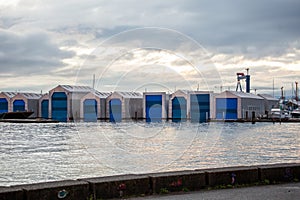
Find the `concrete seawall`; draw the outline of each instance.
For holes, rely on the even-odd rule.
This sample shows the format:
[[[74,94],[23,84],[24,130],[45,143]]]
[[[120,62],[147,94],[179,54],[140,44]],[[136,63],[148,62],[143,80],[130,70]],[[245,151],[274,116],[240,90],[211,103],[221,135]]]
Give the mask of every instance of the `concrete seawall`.
[[[167,192],[188,191],[195,191],[210,187],[234,185],[253,184],[263,182],[267,184],[272,183],[298,181],[300,178],[300,163],[291,163],[287,164],[275,164],[269,165],[247,166],[219,168],[172,172],[144,174],[137,174],[91,178],[76,180],[71,180],[32,184],[7,187],[0,187],[0,200],[33,200],[37,199],[50,200],[60,199],[71,200],[88,200],[107,199],[123,197],[151,195]]]

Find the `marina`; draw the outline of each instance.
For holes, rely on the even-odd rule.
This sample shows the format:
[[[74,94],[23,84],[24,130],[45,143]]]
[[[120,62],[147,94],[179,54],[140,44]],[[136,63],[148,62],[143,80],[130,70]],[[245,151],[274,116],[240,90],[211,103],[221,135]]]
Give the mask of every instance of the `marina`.
[[[290,98],[285,98],[283,87],[281,89],[281,97],[277,98],[268,94],[251,94],[249,67],[246,74],[240,72],[236,73],[237,77],[237,82],[236,91],[227,90],[216,93],[209,91],[177,90],[173,92],[165,92],[161,91],[151,92],[132,92],[124,91],[102,92],[88,86],[68,85],[58,85],[45,94],[4,92],[0,92],[0,116],[12,115],[12,112],[32,112],[31,118],[37,118],[50,119],[61,122],[96,122],[99,120],[113,122],[118,122],[134,120],[143,120],[147,122],[160,122],[168,120],[175,122],[182,122],[187,121],[199,123],[204,123],[212,121],[255,122],[273,122],[280,121],[299,122],[296,118],[300,117],[299,107],[300,103],[298,95],[298,82],[295,82],[296,87],[294,96]],[[244,92],[241,81],[245,79],[245,90]]]

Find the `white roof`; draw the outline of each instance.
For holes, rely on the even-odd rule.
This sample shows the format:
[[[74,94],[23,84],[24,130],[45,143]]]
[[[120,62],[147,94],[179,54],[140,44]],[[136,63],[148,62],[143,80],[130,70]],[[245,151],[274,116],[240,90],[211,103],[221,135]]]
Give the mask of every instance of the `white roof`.
[[[180,92],[181,92],[187,95],[189,92],[192,92],[188,90],[178,90],[175,92],[173,93]]]
[[[233,91],[227,91],[230,93],[241,98],[246,98],[259,99],[263,100],[263,98],[254,94],[241,92]]]
[[[143,95],[141,93],[135,92],[124,92],[116,91],[116,93],[125,98],[143,98]]]

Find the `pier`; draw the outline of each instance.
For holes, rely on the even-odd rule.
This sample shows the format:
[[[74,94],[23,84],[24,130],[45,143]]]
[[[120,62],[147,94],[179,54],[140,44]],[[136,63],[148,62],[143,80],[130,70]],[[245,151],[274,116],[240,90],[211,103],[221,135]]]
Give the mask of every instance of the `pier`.
[[[50,200],[56,199],[77,200],[93,200],[102,199],[125,198],[147,196],[169,193],[168,194],[191,191],[205,191],[215,189],[235,188],[259,185],[265,185],[292,182],[298,182],[300,178],[300,163],[287,163],[283,164],[260,165],[254,166],[244,166],[220,168],[192,170],[171,172],[154,173],[148,174],[131,174],[115,176],[101,177],[61,181],[4,187],[0,187],[0,200],[33,200],[37,199]]]

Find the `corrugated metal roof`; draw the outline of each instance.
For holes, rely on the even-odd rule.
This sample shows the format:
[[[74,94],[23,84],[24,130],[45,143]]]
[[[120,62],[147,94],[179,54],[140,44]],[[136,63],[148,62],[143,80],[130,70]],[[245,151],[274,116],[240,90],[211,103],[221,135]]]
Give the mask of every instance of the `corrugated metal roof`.
[[[94,89],[88,86],[82,86],[66,85],[60,85],[62,88],[69,92],[90,92],[94,91]]]
[[[2,93],[10,98],[11,98],[18,94],[17,92],[0,92]]]
[[[106,98],[112,93],[108,92],[100,92],[96,90],[95,89],[92,93],[99,97],[100,98]]]
[[[41,95],[43,94],[32,93],[18,93],[20,94],[26,98],[29,99],[38,99],[43,96]]]
[[[279,100],[270,95],[266,94],[259,94],[257,95],[267,100],[270,100],[277,101]]]
[[[254,94],[241,92],[233,91],[226,91],[232,94],[241,98],[246,98],[259,99],[263,100],[263,98]]]
[[[117,93],[124,98],[143,98],[143,95],[141,93],[135,92],[124,92],[116,91],[116,93]]]

